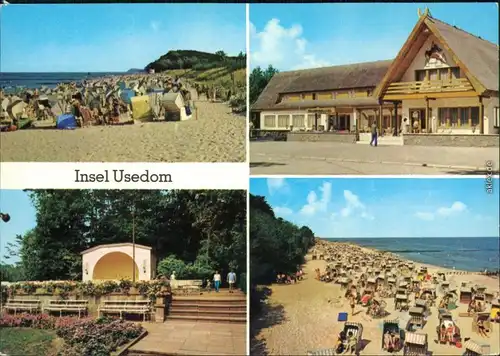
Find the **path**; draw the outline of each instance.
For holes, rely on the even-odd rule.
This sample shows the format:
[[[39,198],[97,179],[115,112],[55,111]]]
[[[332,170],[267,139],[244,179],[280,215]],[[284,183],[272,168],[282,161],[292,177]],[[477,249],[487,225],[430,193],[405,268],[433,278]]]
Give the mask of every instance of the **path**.
[[[145,352],[161,352],[166,354],[187,355],[246,355],[246,324],[232,324],[193,322],[179,321],[167,321],[164,323],[146,323],[142,325],[148,330],[148,335],[133,346],[130,350],[136,353]]]
[[[393,145],[374,147],[367,145],[362,145],[322,142],[250,142],[250,162],[251,174],[256,175],[283,174],[308,175],[395,175],[420,174],[425,175],[448,174],[486,174],[486,160],[492,161],[497,172],[499,165],[499,148],[438,147],[416,146],[397,146]]]

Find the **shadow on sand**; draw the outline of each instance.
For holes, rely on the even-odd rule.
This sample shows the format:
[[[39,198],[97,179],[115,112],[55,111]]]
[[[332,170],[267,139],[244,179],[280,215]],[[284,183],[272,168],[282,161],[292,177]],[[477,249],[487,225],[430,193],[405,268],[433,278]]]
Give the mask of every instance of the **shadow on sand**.
[[[446,172],[445,174],[460,175],[493,175],[498,177],[500,171],[488,171],[485,169],[481,169],[483,170],[455,170]]]
[[[267,356],[269,353],[265,340],[257,340],[256,337],[260,332],[262,330],[283,323],[286,319],[284,307],[281,305],[270,305],[266,304],[266,300],[271,294],[271,289],[265,287],[253,293],[256,293],[255,298],[260,297],[260,311],[251,316],[250,327],[250,354],[253,356]]]
[[[279,166],[283,166],[287,164],[282,163],[270,162],[250,162],[250,168],[263,167]]]

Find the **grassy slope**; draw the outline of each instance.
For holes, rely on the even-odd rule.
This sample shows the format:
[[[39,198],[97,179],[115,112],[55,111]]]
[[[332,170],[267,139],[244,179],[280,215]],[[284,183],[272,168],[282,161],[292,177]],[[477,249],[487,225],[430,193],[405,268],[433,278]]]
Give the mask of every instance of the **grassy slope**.
[[[215,69],[205,70],[199,71],[190,69],[184,70],[179,69],[177,70],[169,70],[165,72],[172,76],[178,76],[193,80],[200,83],[221,85],[226,87],[231,85],[230,69],[224,68],[213,68]],[[246,69],[239,69],[234,72],[235,82],[237,86],[244,86],[246,83]]]
[[[54,331],[25,328],[0,328],[0,351],[9,355],[56,355],[58,347],[57,337]]]

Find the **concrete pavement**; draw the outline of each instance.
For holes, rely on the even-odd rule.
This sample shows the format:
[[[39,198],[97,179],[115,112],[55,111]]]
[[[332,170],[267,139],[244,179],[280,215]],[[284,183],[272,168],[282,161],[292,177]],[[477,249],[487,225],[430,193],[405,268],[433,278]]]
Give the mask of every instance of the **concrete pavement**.
[[[491,161],[495,172],[498,172],[500,152],[498,148],[452,147],[402,146],[391,145],[374,147],[347,143],[315,142],[250,142],[250,167],[252,175],[286,174],[297,175],[432,175],[453,174],[457,175],[486,174],[487,170],[487,161]]]

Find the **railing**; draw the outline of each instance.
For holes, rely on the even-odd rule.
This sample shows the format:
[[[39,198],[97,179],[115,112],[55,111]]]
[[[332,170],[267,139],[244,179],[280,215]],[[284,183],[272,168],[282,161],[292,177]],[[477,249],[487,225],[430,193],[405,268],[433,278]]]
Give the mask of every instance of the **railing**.
[[[458,92],[463,91],[470,91],[474,89],[467,78],[459,78],[451,81],[447,80],[426,81],[406,82],[401,82],[391,83],[383,95],[415,94],[428,93]]]

